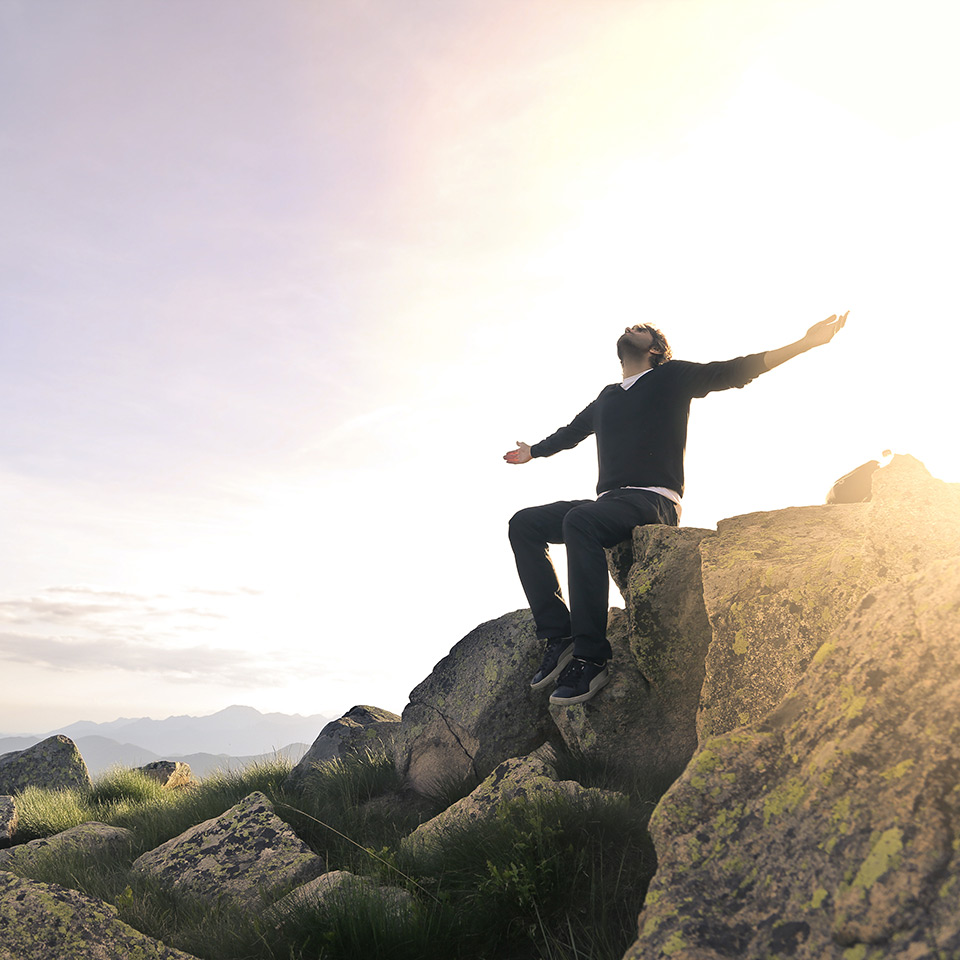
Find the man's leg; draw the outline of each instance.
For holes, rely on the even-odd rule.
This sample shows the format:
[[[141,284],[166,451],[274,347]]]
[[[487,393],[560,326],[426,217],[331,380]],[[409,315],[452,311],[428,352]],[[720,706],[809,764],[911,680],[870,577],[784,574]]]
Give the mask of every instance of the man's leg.
[[[567,551],[571,623],[575,657],[603,662],[611,657],[611,650],[606,634],[608,610],[609,578],[605,549],[629,539],[635,526],[656,523],[677,526],[676,511],[672,503],[660,495],[645,491],[621,490],[602,495],[597,501],[589,501],[567,512],[563,522],[563,538]]]
[[[569,511],[591,501],[564,501],[523,509],[510,519],[509,536],[522,586],[531,609],[536,627],[536,634],[539,639],[551,639],[571,636],[570,614],[564,599],[549,552],[548,543],[563,543],[563,520]]]
[[[605,550],[628,538],[635,526],[653,523],[677,524],[676,510],[667,499],[649,492],[624,490],[608,493],[597,500],[569,511],[564,518],[563,533],[567,549],[574,656],[560,673],[550,703],[562,705],[578,704],[589,700],[608,682],[609,674],[606,662],[612,654],[606,635],[609,578]]]

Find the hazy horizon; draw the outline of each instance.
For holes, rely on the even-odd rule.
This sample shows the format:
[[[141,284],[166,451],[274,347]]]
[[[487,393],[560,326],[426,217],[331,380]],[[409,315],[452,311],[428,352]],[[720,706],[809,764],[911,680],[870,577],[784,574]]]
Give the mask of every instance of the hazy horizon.
[[[822,501],[833,479],[886,448],[919,457],[938,478],[960,481],[960,452],[943,431],[960,339],[952,277],[957,259],[960,69],[952,47],[960,11],[940,0],[886,8],[860,0],[569,0],[308,4],[290,0],[45,3],[0,0],[0,180],[4,203],[0,300],[0,513],[6,545],[0,577],[0,729],[52,729],[80,719],[216,711],[239,700],[263,711],[338,716],[359,702],[401,712],[410,690],[475,626],[525,605],[506,538],[507,519],[522,506],[595,494],[595,444],[511,469],[500,458],[518,439],[533,443],[555,431],[619,376],[614,344],[625,324],[650,320],[665,330],[677,358],[706,362],[774,348],[798,339],[814,321],[850,309],[849,323],[834,341],[738,389],[693,402],[688,445],[683,525],[712,528],[723,517]]]

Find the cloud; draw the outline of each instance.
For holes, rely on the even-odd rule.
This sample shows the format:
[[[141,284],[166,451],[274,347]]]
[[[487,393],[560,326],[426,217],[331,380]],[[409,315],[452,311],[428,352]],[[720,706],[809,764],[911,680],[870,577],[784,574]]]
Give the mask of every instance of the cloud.
[[[319,673],[319,666],[301,662],[285,662],[274,653],[259,655],[244,651],[206,646],[169,647],[145,640],[127,640],[116,638],[90,639],[42,636],[0,632],[0,659],[60,671],[84,672],[105,670],[156,676],[181,682],[215,683],[244,687],[267,687],[287,682],[293,673],[299,675]]]
[[[203,606],[186,606],[163,594],[146,595],[81,587],[51,587],[29,597],[0,600],[0,622],[23,627],[32,626],[44,632],[70,630],[81,634],[90,632],[100,636],[126,636],[143,633],[148,627],[155,636],[172,636],[183,631],[210,630],[210,621],[226,621],[228,614]],[[201,591],[213,596],[229,597],[237,595],[226,591]]]
[[[230,600],[257,593],[251,589],[186,591],[188,595],[209,595],[209,604],[191,605],[167,594],[143,594],[74,586],[47,588],[32,596],[0,599],[0,659],[60,671],[117,671],[161,677],[180,682],[200,682],[259,688],[287,682],[291,675],[313,675],[314,667],[301,661],[286,660],[260,643],[243,650],[228,642],[196,643],[193,638],[200,632],[212,635],[216,642],[231,622]]]

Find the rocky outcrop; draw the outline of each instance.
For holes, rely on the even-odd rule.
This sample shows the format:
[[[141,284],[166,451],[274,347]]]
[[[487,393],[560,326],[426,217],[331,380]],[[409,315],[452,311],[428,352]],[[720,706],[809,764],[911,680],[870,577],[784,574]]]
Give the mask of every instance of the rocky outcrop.
[[[955,554],[960,547],[960,485],[939,482],[912,456],[896,456],[888,466],[874,473],[872,500],[868,503],[794,508],[721,520],[716,536],[705,539],[702,546],[704,598],[713,634],[706,660],[706,674],[697,726],[701,739],[759,719],[777,704],[802,676],[815,653],[868,591],[881,584],[898,582],[936,560]]]
[[[161,760],[152,762],[144,766],[136,769],[166,789],[178,789],[196,784],[189,765],[185,762]]]
[[[20,869],[27,868],[45,858],[76,852],[89,853],[106,850],[121,855],[129,850],[133,842],[133,834],[127,829],[96,822],[87,822],[52,836],[35,840],[0,851],[0,870]]]
[[[547,698],[528,686],[543,654],[528,610],[510,613],[480,626],[463,638],[411,693],[394,740],[395,761],[399,772],[404,775],[410,787],[420,793],[430,793],[445,782],[484,777],[500,762],[526,753],[548,740],[552,727],[547,709]]]
[[[133,960],[195,960],[191,956],[150,938],[117,919],[117,908],[102,901],[56,885],[40,883],[0,871],[0,960]]]
[[[609,568],[626,604],[625,613],[612,609],[607,631],[613,651],[610,682],[596,699],[570,707],[550,706],[550,714],[567,747],[574,753],[666,787],[683,769],[697,745],[695,721],[704,671],[704,660],[711,636],[702,594],[699,546],[713,531],[656,525],[635,528],[632,539],[609,552]]]
[[[707,741],[682,778],[663,799],[650,824],[661,863],[641,918],[641,938],[630,958],[662,957],[668,945],[712,949],[710,956],[762,958],[777,955],[815,958],[960,956],[960,710],[960,648],[956,643],[960,609],[960,559],[940,562],[916,578],[869,593],[836,636],[819,649],[800,684],[764,721]]]
[[[91,785],[89,772],[75,744],[67,736],[57,735],[46,739],[28,748],[0,756],[0,794],[14,794],[31,785],[52,790],[63,789],[88,789]]]
[[[226,898],[249,908],[260,908],[276,891],[309,881],[325,871],[324,864],[273,811],[272,805],[262,793],[253,793],[219,817],[201,823],[140,857],[133,863],[133,870],[155,877],[170,887],[207,899]]]
[[[398,727],[400,717],[389,711],[373,706],[358,705],[353,707],[338,719],[326,724],[308,751],[290,773],[284,785],[287,790],[298,791],[303,789],[317,764],[368,749],[386,749],[391,745],[393,736]]]
[[[368,878],[355,875],[347,871],[338,870],[326,873],[304,885],[297,888],[277,902],[274,906],[272,915],[282,917],[284,913],[298,909],[330,907],[334,905],[350,905],[358,900],[375,903],[379,909],[400,918],[410,915],[416,907],[416,901],[408,891],[402,888],[378,884]]]
[[[542,748],[527,756],[504,761],[469,795],[456,802],[432,819],[422,824],[402,841],[401,847],[405,852],[415,854],[429,847],[446,833],[466,823],[491,819],[507,803],[514,800],[531,800],[562,794],[572,799],[585,798],[602,798],[613,799],[622,796],[611,791],[583,787],[575,781],[558,781],[556,769],[550,761],[551,753],[550,748]]]
[[[853,960],[960,956],[960,654],[956,641],[960,612],[960,489],[932,479],[914,459],[900,456],[876,475],[871,503],[778,511],[721,522],[718,536],[704,540],[704,586],[715,637],[707,659],[701,746],[682,776],[661,801],[650,823],[660,865],[640,917],[640,938],[627,955],[630,960],[787,957]]]
[[[16,831],[17,823],[17,813],[15,803],[12,796],[0,796],[0,848],[7,846],[11,841]]]

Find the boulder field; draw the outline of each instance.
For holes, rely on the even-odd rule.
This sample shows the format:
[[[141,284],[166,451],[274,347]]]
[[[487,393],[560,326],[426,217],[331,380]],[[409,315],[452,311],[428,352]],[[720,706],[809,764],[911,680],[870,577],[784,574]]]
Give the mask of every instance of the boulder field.
[[[406,838],[407,848],[420,848],[450,821],[489,816],[506,798],[554,792],[593,793],[558,776],[557,755],[572,754],[644,783],[660,799],[649,824],[658,862],[626,960],[712,960],[789,957],[846,960],[960,960],[960,487],[935,480],[913,457],[899,456],[875,474],[869,502],[790,508],[721,520],[717,530],[648,526],[608,553],[610,571],[625,600],[625,610],[610,610],[609,633],[615,654],[610,683],[591,702],[566,708],[549,706],[546,694],[527,685],[541,654],[528,610],[515,611],[477,627],[415,688],[400,718],[374,707],[358,707],[326,727],[287,787],[308,792],[313,764],[371,747],[386,748],[412,795],[443,796],[452,783],[477,783],[476,790]],[[141,858],[134,868],[206,896],[229,894],[253,909],[293,885],[293,897],[320,899],[360,888],[365,881],[329,868],[275,817],[266,798],[257,794]],[[114,925],[110,910],[70,892],[0,873],[0,918],[10,931],[24,926],[22,903],[36,904],[28,920],[36,929],[38,911],[87,911],[92,932]],[[29,775],[28,757],[0,756],[0,794],[14,794],[50,767],[44,758]],[[67,742],[47,745],[60,764],[57,782],[84,781]],[[6,797],[0,799],[5,843],[16,829],[16,811]],[[97,825],[89,825],[82,842],[107,842]],[[381,890],[407,910],[405,893]]]

